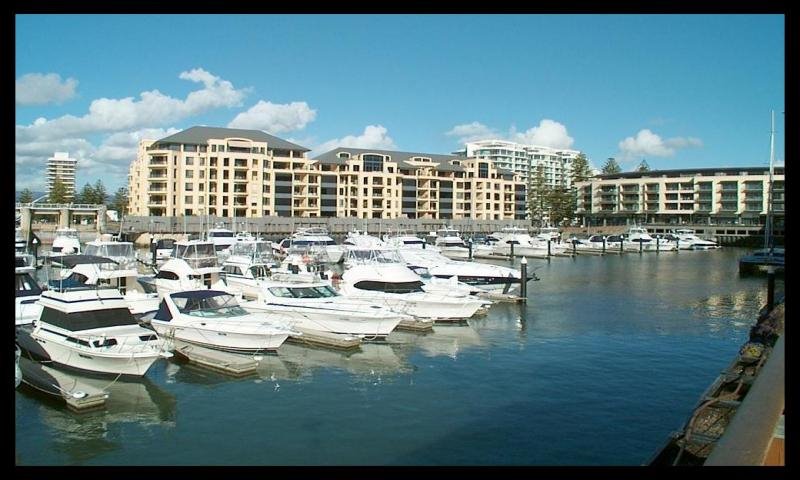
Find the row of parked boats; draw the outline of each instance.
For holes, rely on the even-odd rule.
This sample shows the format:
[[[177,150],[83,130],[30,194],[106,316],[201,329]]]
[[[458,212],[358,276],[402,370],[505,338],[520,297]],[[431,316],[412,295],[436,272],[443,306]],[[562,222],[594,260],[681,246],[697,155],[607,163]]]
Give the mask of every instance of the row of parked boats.
[[[170,356],[176,340],[233,352],[256,352],[277,350],[289,336],[301,336],[306,332],[323,332],[356,336],[366,340],[386,338],[403,320],[426,322],[467,319],[488,309],[492,302],[480,295],[491,292],[512,293],[520,285],[520,273],[507,267],[454,260],[443,256],[438,248],[404,236],[378,238],[354,231],[343,246],[290,240],[286,246],[240,235],[226,248],[219,249],[211,239],[175,241],[172,250],[154,265],[154,274],[139,274],[142,259],[137,258],[133,243],[114,240],[109,236],[87,243],[81,254],[64,254],[50,258],[52,277],[41,287],[26,267],[16,269],[16,310],[17,342],[26,356],[89,372],[142,376],[157,359]],[[334,246],[342,250],[343,274],[334,273],[330,263],[337,259],[327,251]]]

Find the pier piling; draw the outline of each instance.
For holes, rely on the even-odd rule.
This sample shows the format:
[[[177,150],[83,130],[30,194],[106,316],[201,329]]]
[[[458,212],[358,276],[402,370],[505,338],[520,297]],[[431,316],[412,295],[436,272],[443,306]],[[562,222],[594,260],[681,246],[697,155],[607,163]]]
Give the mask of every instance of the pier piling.
[[[769,266],[767,272],[767,279],[768,283],[767,288],[767,311],[769,312],[773,310],[774,304],[775,274],[775,266]]]
[[[473,242],[471,238],[470,238],[468,242],[468,260],[471,261],[473,260]]]
[[[523,256],[520,265],[521,272],[520,285],[520,295],[522,303],[527,301],[527,258]]]
[[[606,238],[604,235],[603,240],[602,253],[605,254],[606,252]]]

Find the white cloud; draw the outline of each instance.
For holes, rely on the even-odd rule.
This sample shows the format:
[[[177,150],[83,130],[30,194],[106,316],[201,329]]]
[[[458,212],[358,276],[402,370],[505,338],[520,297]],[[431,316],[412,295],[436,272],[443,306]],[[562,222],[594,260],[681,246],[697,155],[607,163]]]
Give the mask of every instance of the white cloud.
[[[557,148],[568,149],[574,144],[574,139],[568,135],[567,128],[562,124],[556,121],[548,119],[542,119],[537,127],[533,127],[522,133],[512,133],[511,140],[521,143],[545,146],[553,148]]]
[[[318,155],[339,147],[367,148],[371,148],[387,150],[395,150],[397,147],[392,138],[388,136],[388,130],[381,125],[367,125],[362,134],[357,136],[349,135],[339,139],[333,139],[325,142],[312,149],[313,150],[308,157],[312,158]]]
[[[677,149],[702,146],[702,141],[694,137],[675,137],[664,140],[657,134],[648,129],[642,129],[637,133],[636,137],[628,137],[618,143],[620,151],[619,157],[622,161],[637,159],[644,157],[669,157],[674,155]]]
[[[449,131],[444,135],[457,137],[459,143],[463,143],[485,139],[493,139],[498,137],[498,134],[491,128],[476,121],[471,123],[458,125]]]
[[[74,97],[78,81],[72,78],[68,78],[62,82],[60,75],[55,73],[42,74],[38,73],[32,73],[24,75],[16,80],[16,86],[15,90],[16,104],[21,105],[41,105],[51,103],[59,104]]]
[[[262,100],[246,111],[238,114],[227,126],[231,128],[256,129],[266,131],[273,134],[297,130],[301,129],[316,118],[316,110],[310,108],[306,102],[294,102],[287,104],[275,104]]]
[[[559,122],[549,119],[542,119],[538,126],[530,128],[524,132],[517,132],[513,126],[505,133],[500,133],[494,129],[476,121],[471,123],[458,125],[444,135],[457,137],[459,143],[463,143],[480,140],[488,140],[493,139],[558,148],[569,148],[574,144],[574,139],[568,135],[567,128]]]
[[[156,139],[179,131],[173,128],[167,129],[159,128],[215,108],[240,106],[248,89],[236,89],[231,83],[200,68],[180,73],[179,78],[202,85],[199,89],[192,91],[183,99],[171,97],[156,90],[142,92],[138,99],[131,97],[114,99],[104,98],[92,100],[87,113],[81,116],[65,115],[54,119],[38,118],[29,125],[15,125],[16,165],[18,179],[29,178],[31,172],[41,171],[47,159],[56,151],[68,151],[72,157],[78,159],[78,177],[89,178],[93,175],[115,178],[115,182],[124,184],[129,164],[135,157],[139,139],[145,138]],[[103,133],[112,133],[97,144],[97,140],[87,140]]]
[[[41,139],[54,139],[75,137],[91,133],[121,131],[166,125],[214,108],[240,106],[245,94],[245,89],[235,89],[231,83],[200,69],[180,73],[180,78],[203,84],[203,88],[189,93],[183,101],[163,94],[157,90],[142,92],[138,101],[132,97],[118,99],[100,98],[91,102],[88,113],[80,117],[66,115],[52,120],[38,119],[33,124],[26,126],[17,125],[16,130],[17,143]]]

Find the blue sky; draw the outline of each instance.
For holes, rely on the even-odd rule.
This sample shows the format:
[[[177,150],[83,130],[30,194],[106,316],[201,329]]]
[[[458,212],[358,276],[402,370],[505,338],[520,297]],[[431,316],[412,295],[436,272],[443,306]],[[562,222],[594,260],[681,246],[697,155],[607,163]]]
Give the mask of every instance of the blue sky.
[[[768,165],[770,109],[776,110],[776,158],[783,163],[784,58],[784,17],[778,15],[162,15],[17,15],[16,20],[16,187],[43,188],[41,169],[53,151],[66,151],[79,160],[78,186],[101,179],[111,191],[127,183],[126,174],[139,138],[156,138],[197,124],[260,129],[310,148],[315,156],[339,145],[449,154],[471,138],[498,138],[582,150],[597,168],[609,157],[617,157],[624,170],[634,169],[644,157],[652,169]]]

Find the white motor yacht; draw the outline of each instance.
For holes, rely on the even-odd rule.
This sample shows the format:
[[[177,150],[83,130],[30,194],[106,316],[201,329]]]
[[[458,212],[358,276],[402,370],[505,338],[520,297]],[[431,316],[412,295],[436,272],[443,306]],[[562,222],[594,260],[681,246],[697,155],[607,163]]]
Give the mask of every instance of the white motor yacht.
[[[177,242],[171,258],[161,266],[152,281],[153,286],[159,295],[171,292],[176,292],[206,288],[213,288],[219,290],[228,290],[221,276],[222,272],[213,242],[198,240],[183,240]]]
[[[695,230],[686,228],[676,229],[672,232],[678,239],[679,248],[690,250],[704,250],[720,248],[717,242],[701,238],[696,235]]]
[[[239,305],[235,297],[227,292],[216,290],[191,290],[165,294],[158,311],[149,320],[150,324],[159,334],[169,339],[175,339],[215,349],[238,352],[275,351],[291,335],[301,335],[286,324],[281,316],[270,314],[249,312]]]
[[[61,227],[56,229],[54,239],[50,251],[44,252],[43,256],[51,261],[57,261],[59,257],[66,255],[81,254],[81,247],[78,233],[75,228]]]
[[[423,318],[460,319],[470,318],[486,304],[482,300],[439,293],[426,292],[423,288],[425,284],[422,278],[404,265],[394,262],[380,263],[374,262],[353,265],[342,276],[339,289],[345,296],[372,300],[378,305],[385,305],[398,312]]]
[[[207,241],[213,243],[215,251],[218,252],[227,249],[236,243],[235,233],[232,230],[225,228],[221,225],[218,225],[210,229],[206,232]]]
[[[18,341],[21,347],[26,350],[34,357],[79,370],[97,373],[142,376],[158,358],[171,356],[161,348],[163,343],[153,331],[140,326],[128,309],[123,297],[116,289],[83,287],[79,288],[58,290],[52,289],[42,292],[39,300],[42,310],[40,317],[36,320],[32,331],[18,330]]]
[[[32,276],[27,272],[17,272],[15,275],[15,326],[30,325],[41,315],[42,308],[38,301],[42,292],[42,289]]]
[[[557,242],[559,238],[560,234],[558,227],[552,227],[548,226],[546,227],[541,227],[537,233],[536,238],[542,241],[547,242],[548,240],[552,242]]]
[[[428,276],[441,279],[449,279],[455,277],[460,282],[485,291],[509,293],[518,289],[520,282],[520,274],[519,270],[503,266],[485,263],[461,261],[450,259],[437,252],[426,249],[425,250],[416,248],[406,249],[397,249],[399,256],[406,265],[422,277]],[[535,279],[532,275],[528,280]]]
[[[284,253],[291,254],[295,253],[314,257],[325,263],[340,263],[344,257],[345,251],[345,247],[339,245],[330,237],[325,229],[320,227],[311,227],[313,228],[299,229],[289,238],[285,239],[280,242],[280,247]]]
[[[159,296],[150,286],[141,282],[135,262],[122,260],[118,263],[110,258],[92,255],[73,255],[62,257],[61,261],[65,268],[69,268],[68,274],[60,279],[50,281],[50,285],[56,288],[87,286],[98,286],[115,288],[121,293],[132,314],[137,317],[157,309],[159,304]],[[87,246],[87,251],[91,250]],[[116,257],[120,259],[126,257]]]
[[[161,263],[171,258],[171,256],[175,246],[175,240],[170,238],[163,238],[158,240],[151,244],[151,256],[153,250],[155,250],[156,262]]]
[[[658,241],[649,234],[646,228],[637,226],[631,226],[628,231],[627,236],[624,240],[624,244],[623,248],[627,250],[638,251],[673,251],[677,249],[677,245],[671,242],[664,242]]]
[[[326,282],[290,283],[263,279],[258,281],[261,292],[257,300],[241,304],[246,310],[256,312],[266,312],[283,315],[294,327],[343,334],[348,334],[373,339],[386,338],[403,319],[413,319],[410,315],[400,314],[386,307],[375,304],[372,300],[344,297]]]
[[[493,253],[500,255],[510,255],[513,247],[513,252],[515,256],[525,256],[536,257],[547,256],[548,252],[548,247],[547,242],[531,237],[527,230],[521,227],[508,226],[491,235],[498,240],[493,244]],[[563,246],[556,243],[550,243],[550,254],[565,250]]]
[[[450,258],[464,259],[469,258],[469,248],[461,237],[459,231],[449,226],[445,226],[435,231],[435,235],[434,246],[438,247],[442,254]]]

